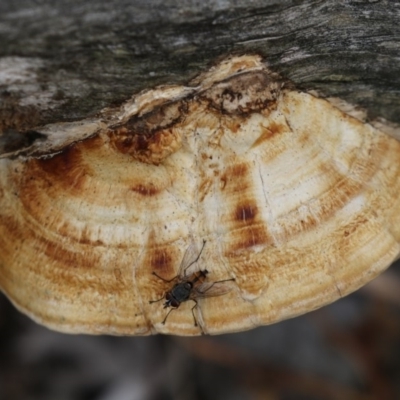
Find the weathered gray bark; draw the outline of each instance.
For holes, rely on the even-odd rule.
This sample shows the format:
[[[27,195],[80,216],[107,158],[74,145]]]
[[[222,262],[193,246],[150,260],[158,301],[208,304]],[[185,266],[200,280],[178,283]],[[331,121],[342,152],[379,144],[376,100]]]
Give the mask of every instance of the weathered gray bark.
[[[247,3],[234,0],[219,1],[143,0],[133,2],[129,0],[77,0],[72,3],[68,0],[1,0],[0,8],[0,131],[25,131],[50,122],[75,120],[92,115],[106,106],[118,104],[140,90],[161,84],[184,83],[216,58],[234,52],[256,52],[262,54],[271,67],[304,88],[318,90],[328,96],[339,96],[366,109],[370,119],[380,116],[394,122],[400,123],[400,79],[399,68],[400,46],[400,1],[380,0],[256,0]]]

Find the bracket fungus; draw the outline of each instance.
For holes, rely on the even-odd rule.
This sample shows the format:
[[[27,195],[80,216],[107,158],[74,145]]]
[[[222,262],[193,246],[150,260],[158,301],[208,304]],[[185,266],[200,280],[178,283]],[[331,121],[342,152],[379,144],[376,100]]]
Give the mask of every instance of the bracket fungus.
[[[25,148],[3,154],[0,163],[0,287],[17,308],[38,322],[56,330],[73,333],[143,335],[159,332],[180,335],[216,334],[243,330],[293,317],[332,302],[362,286],[388,267],[400,254],[400,143],[385,133],[343,111],[328,101],[298,90],[267,69],[259,56],[241,56],[226,59],[185,86],[163,86],[137,95],[117,109],[108,109],[96,118],[73,123],[55,124],[38,129],[42,137]],[[190,299],[186,276],[202,277],[203,283],[225,282],[223,291],[199,298],[197,308]],[[189,262],[184,277],[179,277],[179,269],[189,248],[197,248],[206,241],[200,257]],[[167,318],[160,297],[178,306]]]

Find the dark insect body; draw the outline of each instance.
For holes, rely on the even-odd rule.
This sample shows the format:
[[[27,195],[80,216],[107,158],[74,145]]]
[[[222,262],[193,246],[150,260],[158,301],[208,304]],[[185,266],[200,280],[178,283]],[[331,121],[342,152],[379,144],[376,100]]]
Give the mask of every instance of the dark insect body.
[[[197,257],[192,262],[193,252],[197,249],[193,245],[188,248],[182,260],[178,275],[170,280],[166,280],[153,271],[153,274],[166,283],[176,282],[172,288],[166,292],[164,296],[159,299],[149,302],[154,303],[165,299],[164,308],[171,308],[162,322],[164,325],[168,317],[171,312],[176,309],[184,302],[190,300],[196,304],[191,309],[194,321],[194,325],[198,326],[194,310],[198,307],[198,303],[197,299],[201,298],[221,295],[226,293],[232,289],[222,284],[226,282],[235,280],[234,278],[208,283],[205,281],[209,272],[206,269],[195,272],[189,275],[187,275],[188,268],[198,261],[205,245],[206,241],[203,241],[203,245]]]
[[[204,270],[192,275],[191,275],[187,281],[180,282],[175,284],[171,291],[167,292],[165,297],[166,301],[164,305],[164,308],[170,307],[174,308],[178,308],[181,303],[188,300],[192,299],[191,295],[193,295],[192,291],[195,286],[199,281],[204,280],[209,271]],[[191,277],[194,276],[194,278]]]

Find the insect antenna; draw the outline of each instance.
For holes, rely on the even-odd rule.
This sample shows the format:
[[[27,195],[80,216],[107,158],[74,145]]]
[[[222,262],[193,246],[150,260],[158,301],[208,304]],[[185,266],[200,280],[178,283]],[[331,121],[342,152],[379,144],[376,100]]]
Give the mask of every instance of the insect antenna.
[[[165,296],[162,297],[156,300],[150,300],[149,302],[150,304],[158,302],[165,299]]]

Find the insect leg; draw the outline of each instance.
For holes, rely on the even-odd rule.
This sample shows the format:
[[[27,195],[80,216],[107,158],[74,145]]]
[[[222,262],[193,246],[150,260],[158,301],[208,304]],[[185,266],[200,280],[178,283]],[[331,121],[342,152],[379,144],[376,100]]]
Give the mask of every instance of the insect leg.
[[[153,270],[152,274],[154,275],[158,278],[168,283],[173,281],[173,280],[177,278],[175,277],[169,280],[167,280],[160,276],[155,272]]]
[[[204,247],[206,243],[206,240],[203,239],[203,244],[201,249],[196,259],[189,264],[184,270],[184,274],[186,277],[186,272],[189,267],[198,261],[203,251]]]
[[[192,308],[192,314],[194,321],[194,325],[200,327],[201,333],[203,335],[205,334],[203,329],[202,325],[198,323],[196,318],[194,310],[198,308],[198,304],[197,300],[193,299],[190,299],[195,302],[195,304]]]
[[[235,278],[229,278],[231,279],[227,279],[214,282],[203,291],[197,291],[202,294],[204,294],[205,293],[212,288],[215,284],[229,281],[235,281]]]
[[[193,299],[191,300],[195,302],[195,305],[191,308],[193,309],[191,309],[194,321],[194,325],[197,326],[198,326],[197,320],[195,316],[194,309],[198,307],[198,303],[197,300]]]
[[[165,317],[162,323],[164,326],[165,324],[165,323],[170,313],[174,310],[175,310],[175,308],[171,308]]]

